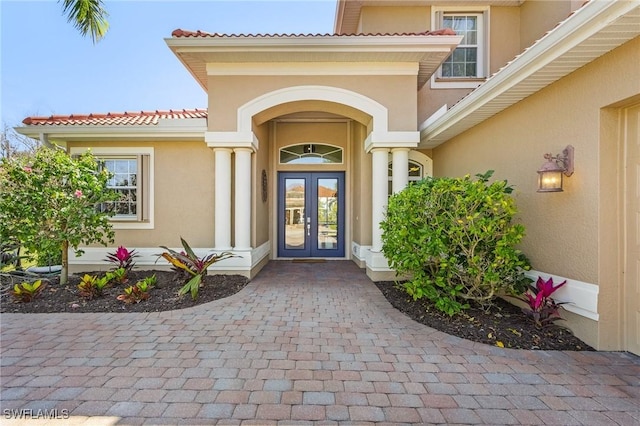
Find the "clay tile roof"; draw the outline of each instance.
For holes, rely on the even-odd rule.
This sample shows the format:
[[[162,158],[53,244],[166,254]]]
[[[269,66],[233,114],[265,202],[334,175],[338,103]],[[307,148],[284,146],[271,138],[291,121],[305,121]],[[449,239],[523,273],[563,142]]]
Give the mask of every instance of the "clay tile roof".
[[[103,126],[126,125],[156,125],[160,119],[176,119],[207,118],[207,109],[183,109],[181,110],[128,112],[99,114],[95,113],[90,114],[54,115],[47,117],[28,117],[24,119],[22,123],[26,125],[58,125],[62,126],[87,125]]]
[[[455,31],[448,28],[430,31],[419,33],[374,33],[346,34],[265,34],[229,34],[211,33],[198,30],[194,31],[179,29],[174,30],[171,35],[175,38],[269,38],[292,37],[302,37],[306,38],[317,37],[324,37],[328,36],[335,37],[366,36],[399,36],[450,35],[456,35]]]

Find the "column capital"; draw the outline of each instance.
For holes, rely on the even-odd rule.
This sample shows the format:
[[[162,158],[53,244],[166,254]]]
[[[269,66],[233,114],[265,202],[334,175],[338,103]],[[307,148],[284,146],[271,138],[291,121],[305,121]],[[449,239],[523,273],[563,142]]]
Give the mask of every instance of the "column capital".
[[[373,153],[377,153],[382,152],[387,153],[390,151],[389,148],[383,147],[375,147],[377,148],[373,148],[368,152]]]
[[[420,132],[414,131],[387,131],[385,132],[371,132],[365,140],[365,151],[368,152],[376,148],[394,148],[398,147],[407,148],[417,148],[420,141]]]
[[[239,148],[241,147],[253,149],[254,151],[258,151],[259,141],[253,132],[240,132],[208,131],[205,134],[205,141],[209,147],[214,148],[220,147],[223,148]]]
[[[252,153],[256,151],[252,148],[246,147],[236,147],[232,149],[234,153],[243,152],[245,152]]]
[[[390,150],[392,153],[397,152],[404,152],[404,151],[408,152],[412,149],[408,147],[398,147],[396,148],[391,148]]]
[[[225,152],[232,153],[235,151],[231,148],[223,147],[212,147],[214,152]]]

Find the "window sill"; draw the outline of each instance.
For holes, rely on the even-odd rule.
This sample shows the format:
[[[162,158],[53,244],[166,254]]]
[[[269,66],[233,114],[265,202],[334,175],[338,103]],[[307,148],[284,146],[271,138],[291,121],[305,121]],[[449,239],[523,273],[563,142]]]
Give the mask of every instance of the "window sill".
[[[144,222],[121,220],[115,219],[114,221],[113,219],[110,221],[114,230],[137,229],[154,229],[154,224],[150,221]]]
[[[432,78],[431,83],[431,88],[436,89],[468,88],[472,89],[476,88],[482,84],[488,79],[484,78]]]

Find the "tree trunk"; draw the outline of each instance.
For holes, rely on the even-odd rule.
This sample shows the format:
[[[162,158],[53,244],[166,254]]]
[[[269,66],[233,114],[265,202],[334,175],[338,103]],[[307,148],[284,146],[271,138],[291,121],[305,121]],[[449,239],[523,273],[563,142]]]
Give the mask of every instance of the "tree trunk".
[[[65,240],[62,244],[62,265],[60,277],[60,284],[65,286],[68,282],[68,249],[69,243]]]

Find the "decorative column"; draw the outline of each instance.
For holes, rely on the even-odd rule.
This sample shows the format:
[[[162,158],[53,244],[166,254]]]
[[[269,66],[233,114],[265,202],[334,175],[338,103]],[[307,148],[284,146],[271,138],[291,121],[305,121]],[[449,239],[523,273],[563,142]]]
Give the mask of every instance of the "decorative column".
[[[231,249],[231,156],[232,150],[225,148],[214,148],[215,174],[215,182],[214,186],[215,192],[214,200],[215,204],[214,213],[215,249],[222,251]]]
[[[251,250],[251,190],[252,186],[251,173],[251,159],[252,149],[248,148],[234,148],[235,158],[235,245],[234,250]]]
[[[382,248],[382,230],[379,224],[383,221],[388,199],[388,154],[389,150],[386,148],[375,148],[371,150],[372,156],[372,247],[371,252],[380,252]]]
[[[391,150],[392,154],[392,192],[396,193],[404,189],[408,183],[408,168],[409,148],[395,148]]]

